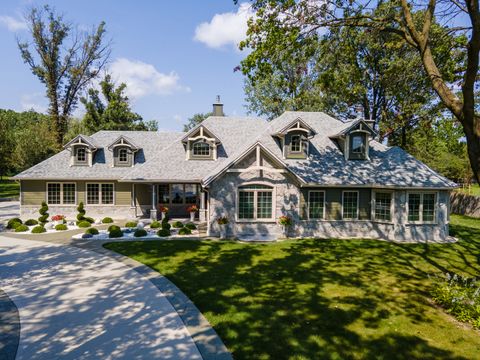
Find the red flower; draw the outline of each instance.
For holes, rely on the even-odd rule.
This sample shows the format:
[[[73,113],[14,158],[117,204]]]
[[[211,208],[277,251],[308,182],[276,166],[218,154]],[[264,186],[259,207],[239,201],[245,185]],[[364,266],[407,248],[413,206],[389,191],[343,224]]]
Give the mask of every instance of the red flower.
[[[65,216],[63,215],[55,215],[51,217],[51,220],[54,221],[60,221],[65,219]]]
[[[160,212],[165,213],[166,213],[170,210],[169,209],[168,207],[161,206],[160,208]]]
[[[196,205],[192,205],[187,208],[187,212],[189,212],[189,213],[198,211],[198,207]]]

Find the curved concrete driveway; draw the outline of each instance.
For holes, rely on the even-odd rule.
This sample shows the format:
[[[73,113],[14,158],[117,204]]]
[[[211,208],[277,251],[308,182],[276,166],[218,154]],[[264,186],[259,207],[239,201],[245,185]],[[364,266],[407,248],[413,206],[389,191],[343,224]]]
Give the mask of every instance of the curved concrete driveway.
[[[182,321],[164,295],[150,282],[129,267],[108,257],[87,250],[42,242],[0,237],[0,286],[18,307],[20,316],[21,328],[17,359],[202,359],[200,354]]]

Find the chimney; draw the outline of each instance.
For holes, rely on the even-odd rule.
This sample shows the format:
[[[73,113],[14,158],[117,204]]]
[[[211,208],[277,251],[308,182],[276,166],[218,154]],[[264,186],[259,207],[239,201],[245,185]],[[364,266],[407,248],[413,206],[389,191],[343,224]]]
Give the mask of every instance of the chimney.
[[[364,116],[364,110],[362,105],[356,105],[355,107],[355,111],[357,119],[362,119]]]
[[[223,103],[221,103],[220,99],[220,95],[217,95],[216,100],[216,101],[213,105],[213,116],[225,116],[223,110]]]

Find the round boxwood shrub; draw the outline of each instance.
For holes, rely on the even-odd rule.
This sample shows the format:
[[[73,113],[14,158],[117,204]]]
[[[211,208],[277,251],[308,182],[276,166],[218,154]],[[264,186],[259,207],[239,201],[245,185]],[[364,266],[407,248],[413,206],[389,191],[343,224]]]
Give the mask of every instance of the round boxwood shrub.
[[[173,223],[173,227],[176,228],[183,228],[183,223],[180,221],[176,221]]]
[[[30,226],[37,225],[38,223],[38,221],[34,219],[29,219],[25,221],[25,225]]]
[[[110,232],[115,229],[120,230],[121,230],[119,226],[115,225],[110,225],[107,230],[109,232]]]
[[[63,224],[59,224],[55,226],[55,230],[60,231],[68,230],[68,229],[67,225]]]
[[[146,234],[148,234],[146,230],[142,229],[137,229],[134,233],[134,237],[143,237],[148,235]]]
[[[38,225],[34,227],[31,232],[36,234],[41,233],[47,232],[46,231],[45,227],[41,225]]]
[[[126,223],[125,226],[127,228],[133,228],[137,227],[137,222],[133,221],[130,221]]]
[[[150,224],[150,228],[154,229],[159,228],[162,226],[162,225],[163,224],[158,221],[154,221]]]
[[[79,221],[77,224],[78,227],[81,228],[87,228],[91,226],[91,223],[87,221]]]
[[[161,237],[166,237],[171,235],[171,233],[169,229],[160,229],[157,233],[158,236]]]
[[[83,235],[82,233],[82,239],[86,239],[94,237],[93,236],[93,235],[88,233],[84,233]]]
[[[189,235],[191,234],[191,230],[186,227],[184,227],[180,229],[178,233],[180,235]]]
[[[119,238],[123,236],[123,234],[122,230],[118,228],[119,229],[114,229],[109,232],[109,238]]]
[[[104,224],[113,223],[113,219],[109,217],[106,217],[102,219],[102,223]]]
[[[29,230],[29,227],[27,225],[21,224],[17,224],[19,225],[15,228],[15,232],[24,232]]]
[[[84,217],[83,221],[86,221],[90,223],[91,224],[92,224],[96,221],[92,218],[90,217]]]
[[[197,229],[196,225],[193,223],[187,223],[185,226],[185,228],[188,228],[189,230],[193,230]]]
[[[38,218],[38,222],[41,224],[46,224],[48,221],[49,214],[48,213],[48,206],[46,202],[42,202],[41,207],[39,210],[40,215],[42,215]]]
[[[85,232],[85,234],[96,235],[100,234],[99,233],[98,229],[91,227],[92,228],[88,228]]]
[[[7,229],[14,229],[18,226],[22,224],[22,220],[18,218],[13,218],[9,220],[7,224]]]

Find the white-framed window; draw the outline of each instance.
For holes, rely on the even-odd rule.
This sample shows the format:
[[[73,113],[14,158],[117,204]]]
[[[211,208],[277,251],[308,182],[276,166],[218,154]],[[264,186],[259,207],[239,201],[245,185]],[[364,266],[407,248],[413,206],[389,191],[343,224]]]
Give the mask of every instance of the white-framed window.
[[[209,144],[205,142],[199,141],[200,142],[195,142],[193,145],[193,154],[194,156],[198,156],[209,157],[210,155],[210,146]]]
[[[380,221],[391,222],[393,217],[393,205],[394,207],[393,192],[391,191],[374,191],[373,196],[374,196],[373,215],[373,220]]]
[[[114,183],[86,183],[86,203],[90,205],[114,205]]]
[[[120,148],[118,154],[118,158],[120,163],[127,163],[128,161],[128,150],[125,148]]]
[[[308,219],[324,219],[325,215],[325,190],[309,190],[308,193]]]
[[[84,147],[78,147],[76,153],[76,158],[77,162],[85,162],[87,161],[86,150]]]
[[[365,151],[365,135],[361,134],[356,134],[352,135],[352,150],[351,148],[352,153],[357,154],[363,154]]]
[[[46,196],[47,204],[52,205],[76,205],[76,183],[58,183],[48,182],[47,185],[47,192]]]
[[[432,223],[436,222],[437,206],[437,192],[424,192],[426,193],[409,192],[407,200],[408,205],[407,208],[407,213],[408,221],[413,223],[417,222],[428,223]]]
[[[351,220],[358,219],[359,207],[359,191],[343,191],[342,196],[342,219],[347,220]]]
[[[273,193],[273,188],[270,186],[258,184],[254,184],[250,185],[246,185],[238,187],[237,206],[237,218],[240,220],[273,220],[273,208],[274,210],[273,201],[274,198]]]
[[[301,152],[302,150],[302,148],[301,135],[292,135],[291,138],[290,148],[291,152]]]

